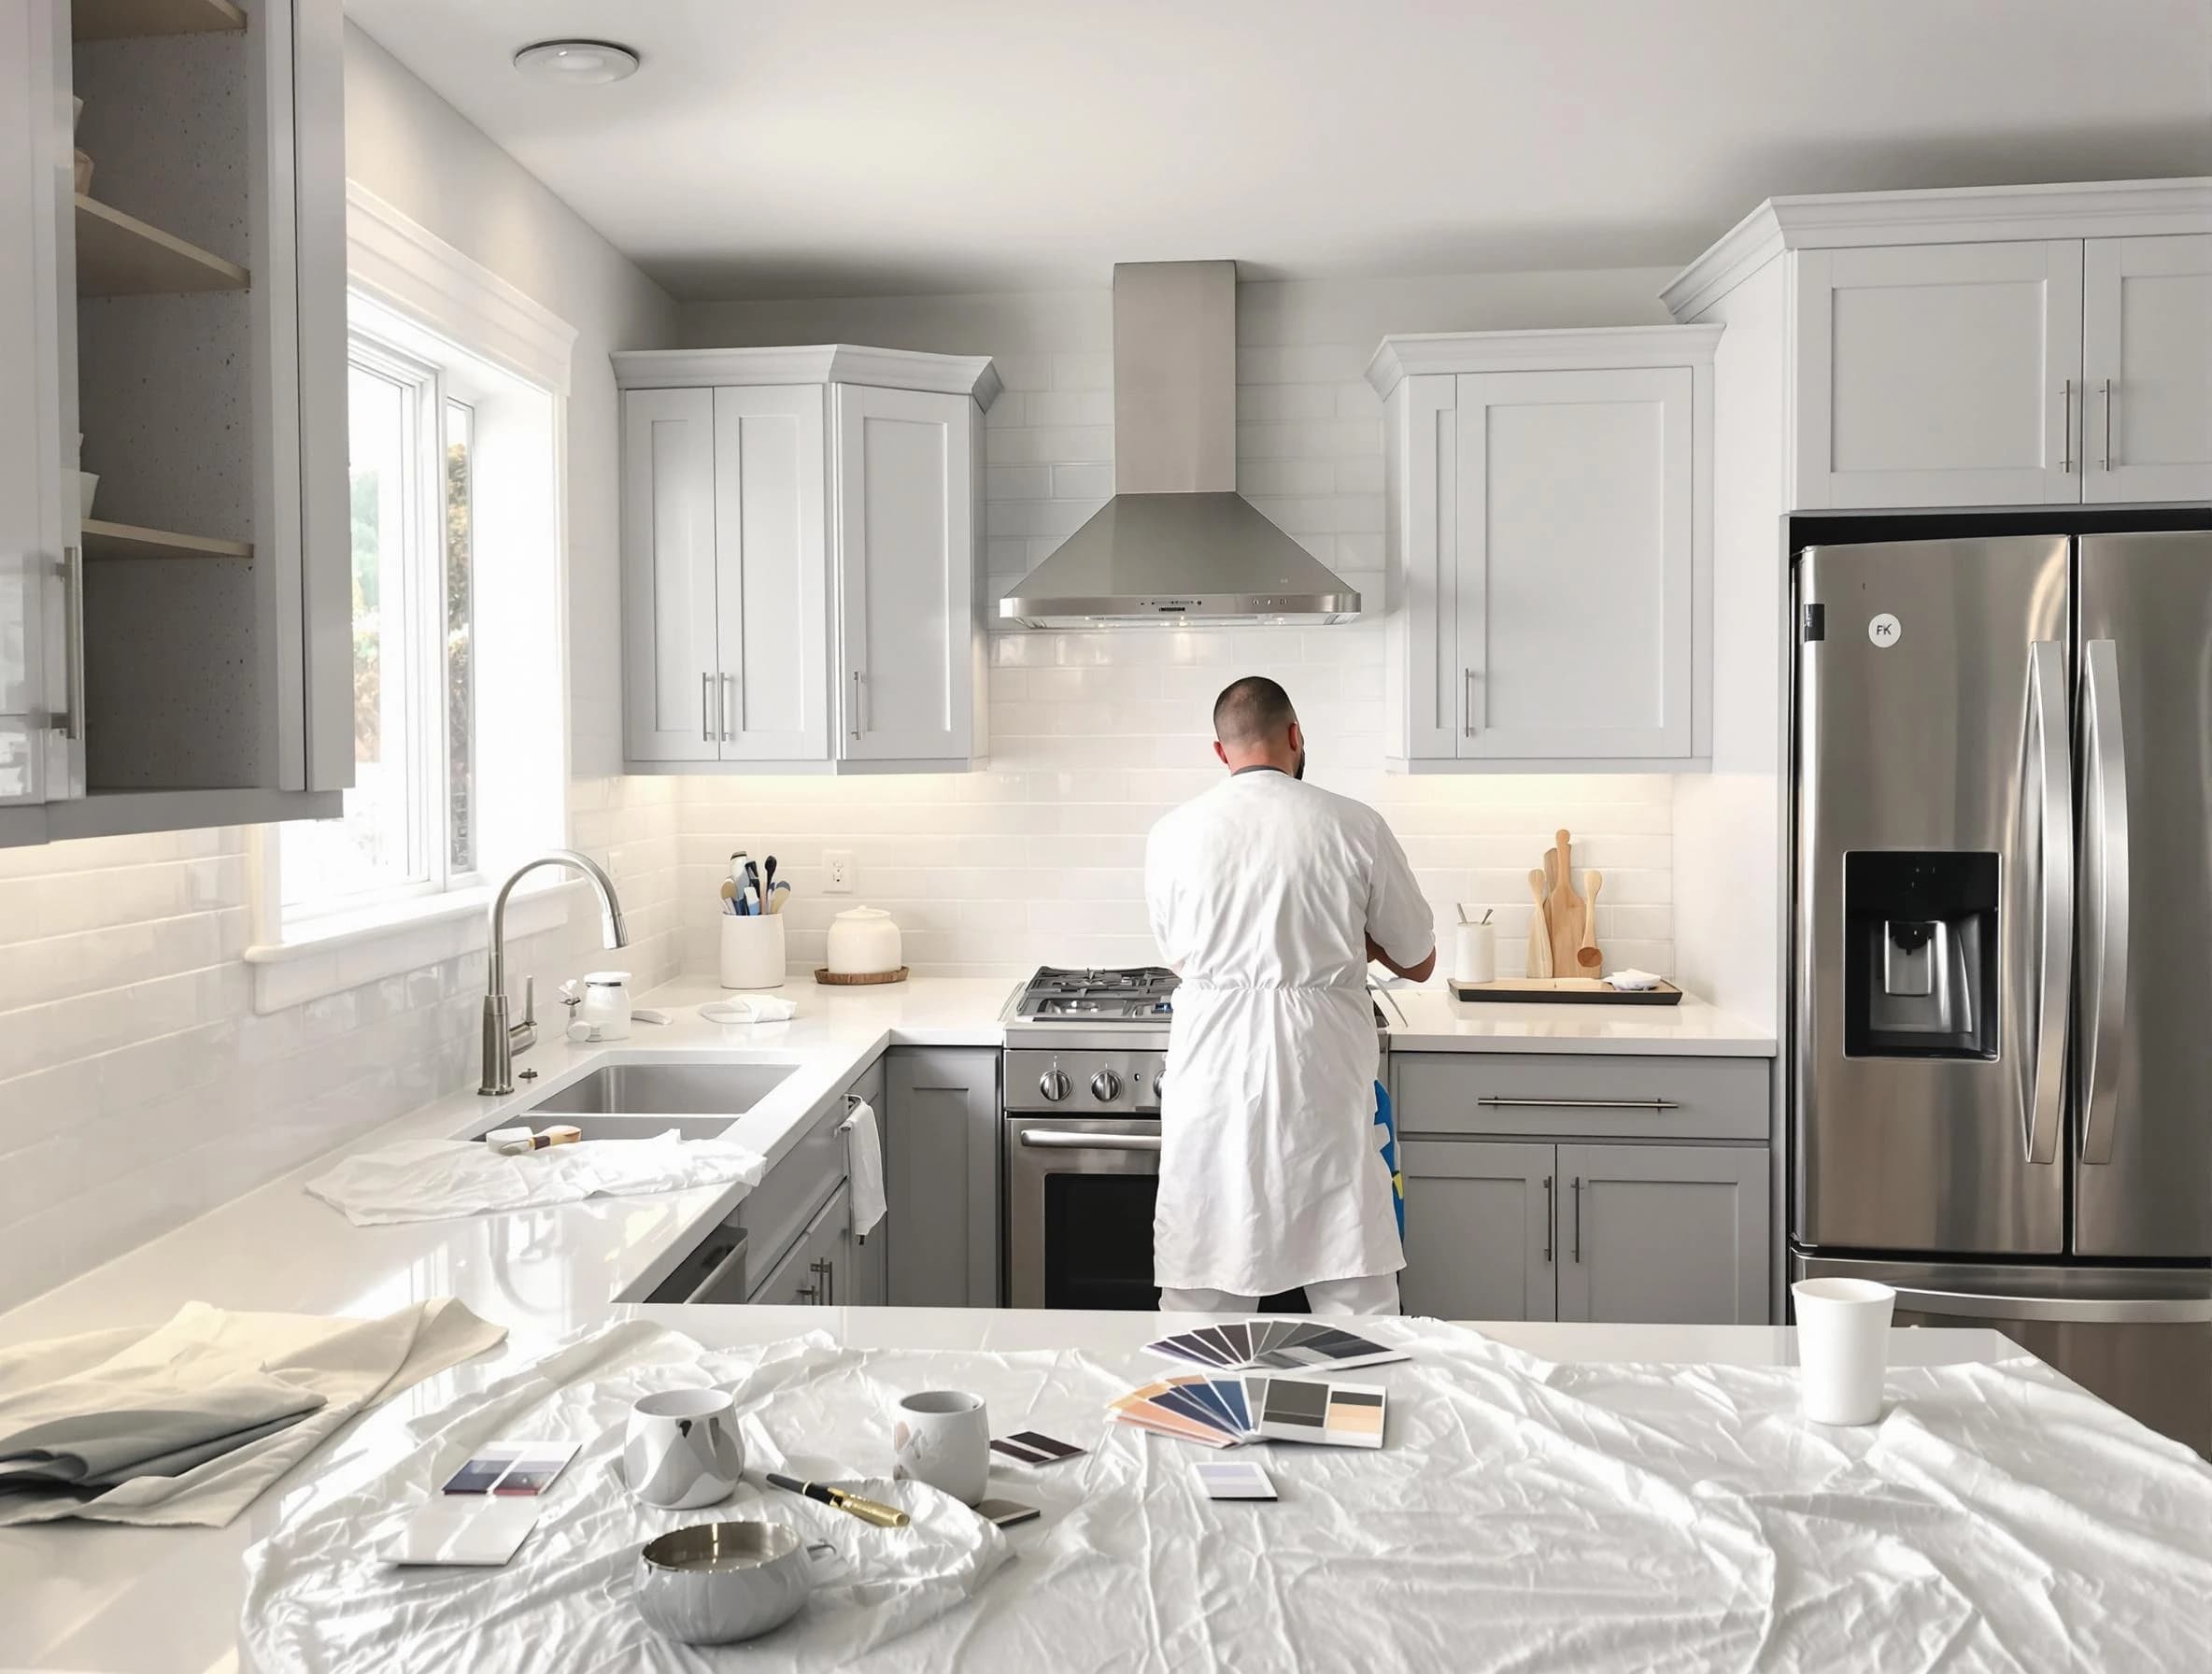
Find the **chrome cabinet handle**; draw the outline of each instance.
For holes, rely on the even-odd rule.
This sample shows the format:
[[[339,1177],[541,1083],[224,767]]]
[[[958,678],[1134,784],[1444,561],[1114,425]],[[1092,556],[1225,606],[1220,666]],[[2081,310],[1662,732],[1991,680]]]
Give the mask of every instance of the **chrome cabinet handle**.
[[[1555,1198],[1554,1176],[1546,1175],[1542,1181],[1546,1200],[1544,1261],[1548,1266],[1555,1261]]]
[[[833,1266],[830,1260],[823,1258],[809,1262],[810,1270],[819,1281],[823,1305],[833,1305]]]
[[[798,1288],[794,1293],[795,1297],[808,1305],[817,1305],[818,1291],[816,1286],[810,1285]]]
[[[712,715],[715,676],[711,671],[702,671],[702,741],[712,743],[716,740]]]
[[[2021,1056],[2022,1140],[2029,1164],[2052,1164],[2056,1162],[2063,1114],[2066,1003],[2070,978],[2071,907],[2074,892],[2071,786],[2064,694],[2064,651],[2059,643],[2044,641],[2029,646],[2027,710],[2023,738],[2022,786],[2036,784],[2034,904],[2038,920],[2032,1049]]]
[[[1162,1141],[1157,1136],[1079,1133],[1025,1130],[1018,1134],[1019,1144],[1027,1148],[1136,1151],[1159,1152]]]
[[[2083,1324],[2212,1324],[2212,1297],[2067,1298],[1955,1292],[1900,1285],[1894,1287],[1896,1310],[1973,1320],[2021,1320]]]
[[[2071,448],[2072,428],[2072,383],[2070,377],[2062,384],[2063,404],[2062,423],[2062,471],[2071,475],[2074,463]]]
[[[2086,939],[2091,952],[2092,979],[2083,993],[2090,1028],[2083,1056],[2084,1115],[2080,1158],[2085,1165],[2110,1163],[2117,1120],[2117,1092],[2129,972],[2130,904],[2129,813],[2125,740],[2115,641],[2100,639],[2085,642],[2084,728],[2090,745],[2084,794],[2094,803],[2095,819],[2084,819],[2084,870],[2092,873],[2084,894],[2093,929]]]
[[[1538,1108],[1610,1110],[1639,1110],[1661,1111],[1680,1108],[1679,1102],[1656,1098],[1642,1099],[1581,1099],[1524,1098],[1485,1095],[1475,1101],[1481,1106],[1497,1108]]]
[[[720,736],[723,741],[730,741],[734,735],[730,718],[734,688],[734,676],[725,674],[719,677],[721,697],[719,707],[720,716]]]
[[[81,742],[85,734],[84,569],[81,545],[64,547],[64,626],[66,712],[61,731],[70,743]]]
[[[2103,419],[2102,457],[2099,468],[2108,471],[2113,468],[2111,455],[2112,380],[2106,378],[2102,382]]]
[[[862,673],[857,668],[852,672],[853,692],[851,731],[852,739],[858,740],[861,736],[861,712]]]
[[[1465,707],[1464,733],[1468,736],[1474,736],[1478,730],[1476,717],[1475,675],[1473,668],[1469,667],[1463,672],[1463,696]]]
[[[1581,1260],[1581,1214],[1583,1184],[1579,1176],[1572,1181],[1573,1205],[1573,1241],[1572,1256],[1575,1263],[1580,1264]]]

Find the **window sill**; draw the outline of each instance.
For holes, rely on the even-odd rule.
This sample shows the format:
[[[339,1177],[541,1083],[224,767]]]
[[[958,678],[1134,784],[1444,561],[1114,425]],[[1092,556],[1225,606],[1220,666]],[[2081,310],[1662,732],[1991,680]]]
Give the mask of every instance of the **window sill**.
[[[488,943],[487,912],[496,890],[483,886],[434,896],[413,898],[299,925],[281,942],[248,946],[242,955],[253,972],[253,1008],[258,1014],[280,1011],[387,977],[401,975],[485,949]],[[509,941],[558,928],[568,920],[567,891],[576,886],[569,879],[552,878],[518,887],[508,900],[504,929]]]

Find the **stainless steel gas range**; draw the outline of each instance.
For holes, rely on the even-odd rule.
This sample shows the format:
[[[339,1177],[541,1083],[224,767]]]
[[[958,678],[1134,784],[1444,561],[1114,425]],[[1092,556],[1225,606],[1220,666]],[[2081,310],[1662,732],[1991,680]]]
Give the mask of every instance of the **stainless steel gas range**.
[[[1153,1225],[1160,1142],[1160,1092],[1170,1070],[1168,1043],[1177,975],[1156,967],[1114,970],[1040,969],[1013,998],[1001,1016],[1006,1042],[1001,1073],[1008,1299],[1014,1307],[1149,1310],[1158,1301],[1152,1275]],[[1378,1039],[1388,1048],[1378,1011]]]

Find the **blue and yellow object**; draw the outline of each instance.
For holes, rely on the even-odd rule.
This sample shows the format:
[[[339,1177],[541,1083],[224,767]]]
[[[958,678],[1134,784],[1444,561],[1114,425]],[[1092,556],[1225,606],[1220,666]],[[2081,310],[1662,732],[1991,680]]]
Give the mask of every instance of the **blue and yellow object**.
[[[1402,1245],[1405,1233],[1405,1201],[1402,1171],[1398,1162],[1395,1124],[1389,1094],[1384,1085],[1379,1081],[1374,1084],[1376,1099],[1375,1126],[1381,1129],[1379,1147],[1390,1177],[1393,1193],[1393,1202]]]

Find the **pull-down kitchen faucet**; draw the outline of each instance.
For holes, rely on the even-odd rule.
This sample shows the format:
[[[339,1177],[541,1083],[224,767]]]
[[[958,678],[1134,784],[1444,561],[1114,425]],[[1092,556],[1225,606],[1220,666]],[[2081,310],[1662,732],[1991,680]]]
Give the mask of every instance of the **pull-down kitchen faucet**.
[[[534,984],[526,1001],[524,1020],[510,1028],[504,979],[503,914],[509,894],[523,875],[544,865],[564,866],[582,873],[593,887],[600,900],[605,947],[613,949],[628,943],[623,914],[611,878],[595,861],[578,851],[558,848],[526,861],[506,877],[489,907],[488,988],[482,1014],[482,1073],[478,1094],[495,1097],[514,1092],[512,1057],[535,1043]]]

